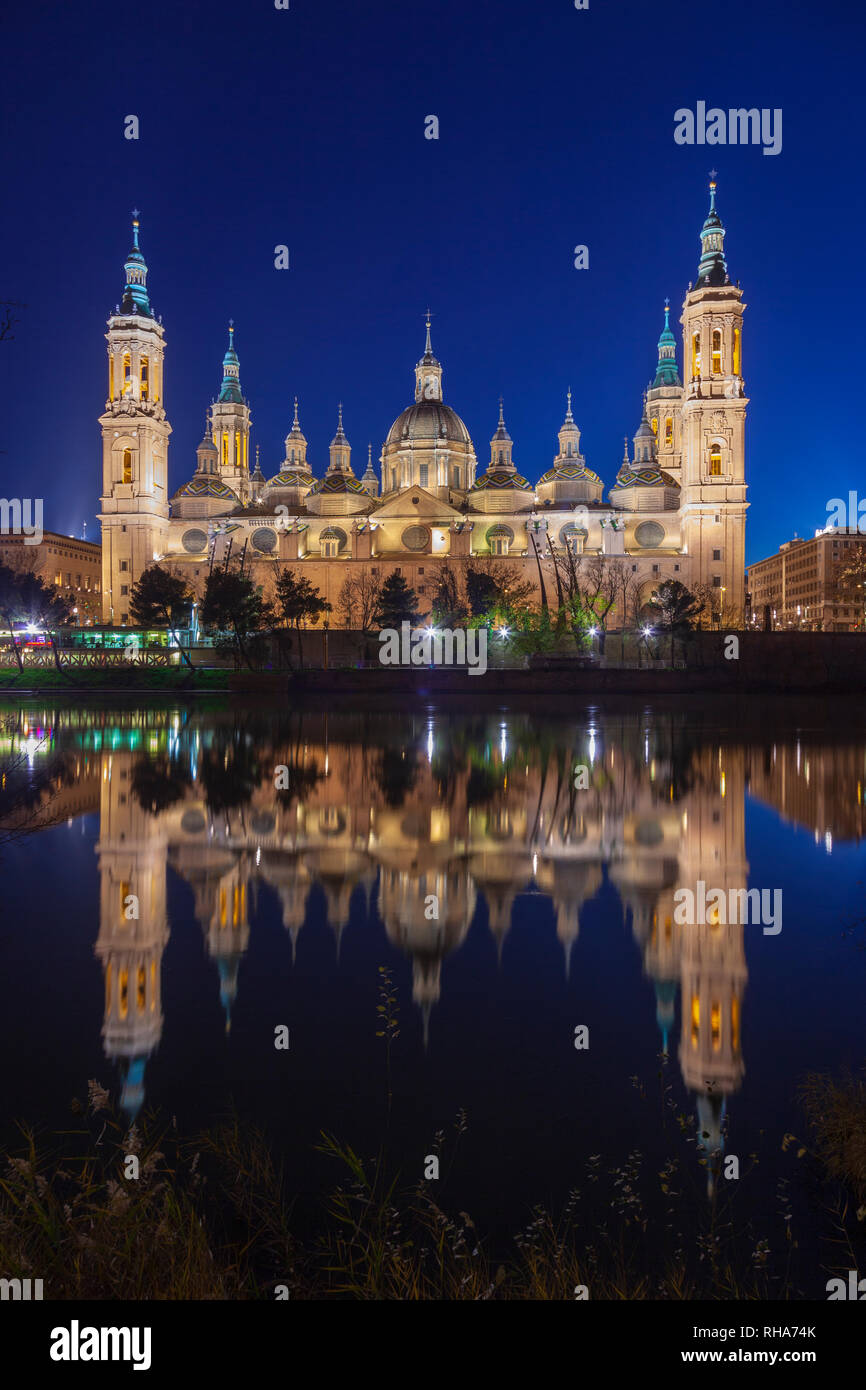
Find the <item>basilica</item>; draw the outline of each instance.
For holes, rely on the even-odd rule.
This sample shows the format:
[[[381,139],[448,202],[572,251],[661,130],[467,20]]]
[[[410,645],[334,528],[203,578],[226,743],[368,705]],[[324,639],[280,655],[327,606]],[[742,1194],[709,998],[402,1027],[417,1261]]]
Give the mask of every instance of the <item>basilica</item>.
[[[136,580],[156,561],[183,575],[200,595],[210,566],[241,560],[269,597],[276,574],[286,566],[302,571],[333,606],[332,627],[340,622],[338,598],[347,576],[368,568],[382,579],[396,569],[418,593],[421,612],[429,611],[438,568],[444,561],[499,556],[555,602],[555,557],[568,550],[584,565],[596,561],[632,575],[638,604],[667,578],[712,592],[722,620],[736,625],[743,611],[746,492],[744,465],[746,404],[742,367],[743,291],[729,278],[713,181],[696,279],[690,284],[682,306],[682,376],[667,300],[654,377],[636,408],[640,423],[610,488],[587,462],[570,390],[554,458],[538,477],[518,458],[501,403],[486,465],[480,466],[467,426],[445,399],[442,365],[433,349],[429,317],[423,354],[415,367],[414,401],[398,415],[385,438],[375,471],[370,447],[363,474],[354,469],[341,405],[324,475],[316,477],[296,402],[283,459],[269,478],[250,458],[251,408],[241,388],[239,359],[230,325],[218,397],[209,408],[193,474],[172,496],[168,486],[169,422],[164,405],[165,329],[151,307],[136,213],[122,300],[108,320],[108,394],[103,414],[102,561],[103,622],[130,623],[129,602]],[[613,627],[630,620],[613,608]]]

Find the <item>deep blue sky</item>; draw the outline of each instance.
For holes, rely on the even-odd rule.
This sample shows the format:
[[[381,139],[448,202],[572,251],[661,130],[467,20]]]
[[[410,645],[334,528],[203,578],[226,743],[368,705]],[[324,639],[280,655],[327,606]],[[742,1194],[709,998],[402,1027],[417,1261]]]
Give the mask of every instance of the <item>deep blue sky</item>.
[[[411,397],[427,302],[434,309],[434,345],[445,367],[445,398],[465,418],[483,466],[502,393],[518,464],[534,482],[551,463],[569,384],[588,462],[609,486],[640,415],[640,395],[653,372],[665,294],[678,310],[697,265],[709,167],[716,165],[730,274],[745,290],[744,371],[748,396],[749,560],[824,522],[827,501],[862,483],[863,276],[858,264],[863,221],[863,14],[852,0],[729,0],[723,5],[596,0],[582,13],[568,0],[293,0],[287,13],[265,0],[10,5],[4,25],[0,297],[26,301],[14,342],[0,344],[0,493],[44,497],[47,527],[95,536],[101,473],[99,416],[106,396],[105,318],[121,295],[131,207],[139,206],[152,303],[167,332],[165,399],[173,431],[169,459],[172,491],[192,473],[206,405],[218,391],[228,318],[234,316],[242,376],[267,477],[277,470],[297,393],[314,472],[322,475],[340,398],[357,473]],[[674,110],[707,105],[783,108],[783,151],[769,158],[757,147],[680,147],[673,140]],[[442,121],[439,143],[424,140],[424,117],[433,112]],[[590,270],[572,268],[576,243],[590,246]],[[277,242],[290,246],[291,270],[272,266]],[[141,140],[124,140],[123,119],[140,116]]]

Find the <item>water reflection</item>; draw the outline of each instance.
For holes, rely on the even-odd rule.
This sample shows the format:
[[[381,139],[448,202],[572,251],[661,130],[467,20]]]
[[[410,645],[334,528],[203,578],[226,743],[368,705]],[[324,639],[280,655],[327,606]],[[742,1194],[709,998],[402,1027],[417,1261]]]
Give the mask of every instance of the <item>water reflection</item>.
[[[99,926],[95,949],[104,977],[103,1051],[121,1072],[123,1110],[132,1119],[145,1099],[148,1061],[159,1046],[164,1022],[160,983],[170,926],[166,903],[168,867],[192,889],[195,917],[216,973],[227,1032],[230,1028],[258,893],[265,885],[276,894],[294,956],[314,884],[323,890],[337,954],[356,894],[379,913],[390,941],[412,961],[412,998],[431,1046],[431,1016],[442,994],[442,962],[462,947],[482,899],[500,961],[518,898],[534,894],[552,902],[564,973],[578,969],[581,917],[608,882],[618,893],[656,998],[657,1047],[675,1058],[694,1103],[704,1150],[717,1157],[723,1148],[725,1107],[741,1086],[745,1070],[742,1040],[747,973],[743,925],[680,926],[674,918],[675,888],[702,881],[726,892],[750,886],[745,837],[746,795],[756,796],[831,846],[863,836],[864,744],[798,734],[743,738],[677,715],[612,715],[593,708],[568,721],[513,714],[487,716],[304,714],[158,709],[111,711],[36,708],[6,717],[0,754],[10,765],[23,753],[31,765],[59,757],[30,814],[33,832],[87,813],[98,813]],[[583,790],[578,769],[587,768],[589,786]]]

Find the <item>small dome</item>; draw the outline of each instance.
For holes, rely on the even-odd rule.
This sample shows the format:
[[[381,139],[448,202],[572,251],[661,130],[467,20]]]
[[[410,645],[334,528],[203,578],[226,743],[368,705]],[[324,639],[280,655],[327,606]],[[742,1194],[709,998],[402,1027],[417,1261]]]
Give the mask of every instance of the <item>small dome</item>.
[[[368,496],[366,490],[360,481],[339,471],[335,470],[328,473],[325,478],[315,483],[310,491],[310,496],[323,495],[336,495],[350,493]]]
[[[315,481],[312,471],[304,466],[297,465],[285,467],[276,475],[267,481],[267,488],[287,488],[310,487]]]
[[[497,468],[486,471],[472,485],[470,491],[499,490],[512,489],[531,492],[535,490],[527,479],[515,471]]]
[[[439,401],[428,400],[417,403],[404,410],[392,426],[386,440],[386,446],[398,446],[404,441],[417,443],[430,440],[432,446],[435,441],[444,440],[471,446],[471,438],[465,425],[456,412]]]
[[[199,453],[206,453],[218,455],[218,451],[210,434],[206,434],[199,445],[197,451]]]
[[[679,489],[679,485],[671,475],[654,465],[646,467],[630,467],[626,469],[621,469],[616,482],[610,490],[610,494],[632,487],[671,487]]]
[[[197,475],[174,494],[174,500],[186,497],[199,498],[213,498],[223,501],[237,503],[239,500],[236,494],[215,475]]]
[[[539,481],[538,487],[548,483],[584,481],[603,487],[602,480],[591,470],[581,463],[563,462],[555,465],[544,474]]]

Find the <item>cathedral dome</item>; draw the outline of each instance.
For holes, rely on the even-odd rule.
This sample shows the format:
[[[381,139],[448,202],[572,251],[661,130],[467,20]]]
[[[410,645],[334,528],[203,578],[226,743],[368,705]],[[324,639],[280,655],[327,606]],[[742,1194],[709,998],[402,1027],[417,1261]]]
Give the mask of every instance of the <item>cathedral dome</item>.
[[[334,471],[329,473],[322,480],[315,482],[310,491],[309,496],[359,494],[366,498],[368,493],[360,481],[353,476]]]
[[[539,480],[538,487],[552,483],[571,483],[584,482],[603,487],[602,481],[599,476],[580,462],[563,462],[552,466]]]
[[[294,488],[311,487],[315,481],[311,470],[302,465],[284,466],[278,474],[267,481],[267,489],[282,488]]]
[[[423,443],[429,441],[432,446],[439,440],[471,446],[471,438],[465,425],[455,411],[439,400],[422,400],[404,410],[394,423],[387,437],[385,447],[398,446],[404,443]]]
[[[476,492],[486,490],[512,489],[518,491],[534,491],[532,486],[525,477],[513,470],[495,468],[489,469],[473,483],[470,492]]]
[[[620,470],[616,482],[610,490],[611,496],[619,490],[631,487],[671,487],[679,489],[679,485],[671,475],[654,464],[645,467],[631,466]]]
[[[238,497],[218,476],[197,474],[187,483],[174,494],[173,502],[183,498],[214,499],[229,503],[238,503]]]

